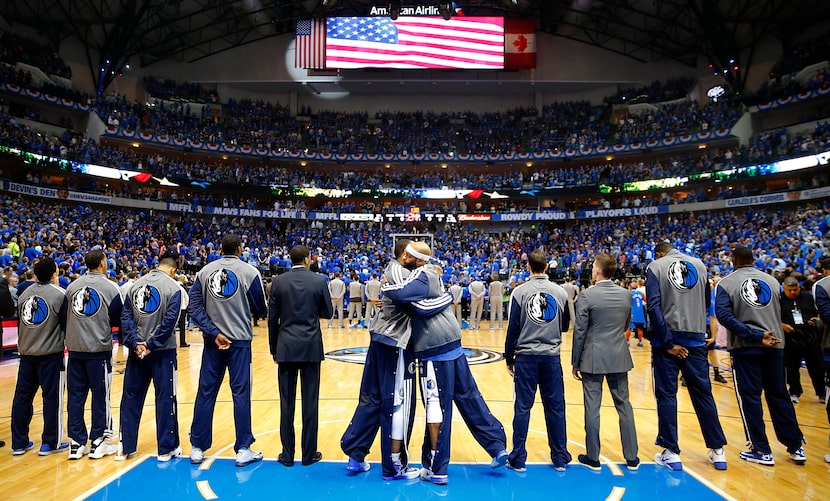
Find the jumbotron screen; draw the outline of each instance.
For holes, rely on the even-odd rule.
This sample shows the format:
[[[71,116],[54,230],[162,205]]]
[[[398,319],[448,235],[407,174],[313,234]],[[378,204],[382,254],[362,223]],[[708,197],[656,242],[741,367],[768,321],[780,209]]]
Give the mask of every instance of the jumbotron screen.
[[[448,20],[438,17],[400,17],[394,21],[388,17],[327,17],[325,44],[325,63],[327,68],[387,68],[410,69],[426,68],[439,69],[504,69],[504,17],[459,17]]]

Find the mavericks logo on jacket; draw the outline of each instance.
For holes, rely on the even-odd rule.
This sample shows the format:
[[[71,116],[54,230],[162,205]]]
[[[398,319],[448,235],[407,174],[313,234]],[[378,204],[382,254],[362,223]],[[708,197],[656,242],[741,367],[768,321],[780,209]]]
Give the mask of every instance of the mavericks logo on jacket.
[[[762,280],[754,279],[747,279],[741,284],[740,293],[742,299],[745,303],[754,308],[762,308],[766,306],[770,303],[772,296],[771,290],[768,284]]]
[[[76,316],[83,317],[89,317],[94,315],[99,311],[101,304],[100,294],[94,289],[90,287],[84,287],[75,292],[72,298],[71,305],[71,309]]]
[[[160,294],[157,288],[149,284],[132,291],[132,299],[134,309],[141,314],[148,315],[154,313],[159,309],[161,302]]]
[[[698,283],[698,271],[692,263],[685,261],[675,261],[669,265],[667,272],[669,282],[671,283],[674,288],[683,291],[691,289]]]
[[[239,287],[239,282],[237,276],[229,269],[222,268],[212,273],[208,280],[208,289],[213,297],[220,299],[227,299],[235,295]]]
[[[525,308],[528,318],[535,323],[541,325],[548,324],[556,318],[558,308],[558,304],[553,296],[546,292],[537,292],[530,295],[526,300]]]
[[[20,320],[25,324],[31,326],[36,326],[41,324],[47,320],[49,316],[49,309],[45,300],[39,296],[34,295],[25,300],[20,307]]]

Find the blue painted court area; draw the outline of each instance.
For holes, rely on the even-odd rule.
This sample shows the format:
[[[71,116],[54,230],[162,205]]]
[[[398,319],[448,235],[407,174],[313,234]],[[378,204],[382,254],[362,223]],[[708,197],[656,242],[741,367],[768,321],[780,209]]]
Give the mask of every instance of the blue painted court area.
[[[328,498],[339,501],[454,499],[458,500],[567,499],[584,501],[609,499],[642,500],[662,499],[703,501],[724,499],[687,472],[674,472],[653,464],[643,464],[638,471],[630,472],[623,467],[616,476],[606,464],[600,473],[575,464],[569,465],[566,472],[556,472],[550,465],[528,464],[526,473],[519,473],[506,469],[493,470],[486,464],[451,464],[449,471],[449,485],[438,486],[420,480],[382,482],[379,465],[375,464],[370,472],[351,476],[345,471],[345,462],[321,462],[309,467],[296,466],[287,468],[272,460],[237,469],[232,459],[218,459],[205,471],[190,464],[187,458],[176,459],[168,463],[159,463],[150,457],[110,482],[87,498],[94,500],[130,500],[163,499],[190,500],[248,498],[300,501],[317,500]]]

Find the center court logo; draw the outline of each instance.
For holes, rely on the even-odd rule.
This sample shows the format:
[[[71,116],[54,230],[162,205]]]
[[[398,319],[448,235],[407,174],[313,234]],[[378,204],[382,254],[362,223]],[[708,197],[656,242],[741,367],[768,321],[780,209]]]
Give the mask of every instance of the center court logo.
[[[235,295],[238,289],[239,285],[238,279],[234,272],[228,269],[223,269],[218,270],[211,274],[208,280],[208,289],[213,297],[220,299],[227,299]]]
[[[672,286],[679,290],[684,291],[692,288],[698,283],[698,271],[692,263],[685,261],[675,261],[669,265],[667,272],[668,279]]]
[[[558,304],[553,296],[546,292],[536,292],[528,297],[525,304],[525,310],[527,315],[530,320],[537,324],[542,325],[548,324],[555,319],[558,309]]]
[[[49,309],[45,300],[39,296],[31,296],[22,303],[20,308],[21,312],[20,318],[23,323],[30,326],[36,326],[41,324],[47,320],[49,316]]]
[[[141,314],[148,315],[154,313],[159,309],[161,301],[160,294],[157,288],[148,284],[138,288],[132,295],[132,298],[134,309]]]
[[[770,303],[772,296],[770,287],[766,282],[756,279],[747,279],[741,284],[740,293],[742,299],[745,303],[754,308],[762,308],[766,306]]]
[[[95,315],[101,307],[101,301],[99,293],[94,289],[90,287],[84,287],[75,292],[72,298],[71,305],[71,309],[76,316],[83,317],[89,317]]]
[[[349,363],[364,364],[368,347],[354,347],[352,348],[345,348],[332,351],[325,354],[326,358],[337,361]],[[503,359],[502,354],[490,350],[464,347],[462,349],[469,365],[473,365],[484,364],[498,361]],[[414,374],[414,364],[407,369]]]

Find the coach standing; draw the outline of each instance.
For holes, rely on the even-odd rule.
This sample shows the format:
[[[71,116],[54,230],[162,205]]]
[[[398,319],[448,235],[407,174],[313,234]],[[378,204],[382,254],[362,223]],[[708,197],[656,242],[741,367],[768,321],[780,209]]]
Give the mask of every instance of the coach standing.
[[[736,393],[750,450],[741,452],[739,457],[749,462],[770,466],[775,465],[765,430],[761,397],[764,392],[777,438],[786,446],[791,461],[800,465],[807,461],[802,445],[804,438],[797,422],[795,411],[786,387],[784,364],[784,334],[781,323],[779,284],[774,278],[754,268],[751,249],[739,245],[732,250],[732,259],[735,270],[720,281],[716,293],[716,315],[718,320],[728,331],[728,349],[732,357]]]
[[[241,260],[242,244],[238,236],[229,233],[221,241],[223,257],[210,263],[200,270],[190,290],[190,302],[188,313],[203,333],[204,343],[199,381],[190,436],[192,446],[190,460],[192,464],[200,464],[204,459],[204,451],[212,445],[213,414],[216,400],[225,371],[228,370],[234,410],[236,465],[240,467],[262,459],[262,453],[250,450],[250,446],[255,440],[251,428],[251,362],[252,318],[260,318],[268,311],[262,281],[257,269]]]
[[[593,277],[596,281],[596,285],[582,292],[575,307],[576,315],[574,322],[572,360],[572,373],[575,378],[582,381],[585,411],[586,455],[578,455],[578,462],[597,472],[600,468],[600,414],[603,380],[607,381],[618,416],[624,456],[628,470],[635,470],[639,467],[638,447],[633,410],[629,400],[628,373],[634,366],[625,335],[631,318],[632,308],[631,296],[626,290],[610,281],[617,271],[617,264],[612,255],[601,253],[596,255],[593,265]]]
[[[710,450],[709,460],[717,470],[725,470],[727,465],[723,447],[726,441],[718,416],[709,377],[706,341],[706,316],[710,293],[705,267],[700,260],[680,253],[669,242],[660,242],[654,249],[656,259],[648,265],[646,286],[647,308],[651,327],[652,367],[658,418],[658,435],[655,443],[665,449],[654,458],[657,463],[673,470],[682,470],[677,428],[677,387],[678,373],[682,372],[707,446]]]
[[[310,465],[322,459],[322,454],[317,451],[318,413],[321,362],[324,358],[322,335],[319,318],[331,319],[333,314],[332,300],[324,277],[307,269],[311,263],[308,247],[295,245],[289,252],[293,267],[290,271],[274,278],[269,299],[269,317],[268,324],[270,352],[278,366],[278,381],[280,400],[280,433],[282,449],[277,461],[286,466],[293,466],[295,450],[294,420],[297,380],[299,374],[302,394],[302,465]]]

